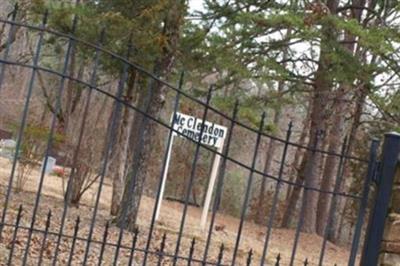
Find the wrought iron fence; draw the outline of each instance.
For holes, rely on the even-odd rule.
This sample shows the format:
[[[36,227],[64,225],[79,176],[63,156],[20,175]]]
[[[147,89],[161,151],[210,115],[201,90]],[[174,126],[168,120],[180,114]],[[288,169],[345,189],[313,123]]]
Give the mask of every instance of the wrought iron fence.
[[[352,266],[356,263],[365,219],[367,212],[370,187],[376,168],[378,142],[373,140],[368,161],[347,154],[347,142],[342,143],[342,152],[338,154],[316,148],[317,138],[314,148],[301,145],[292,140],[293,125],[289,123],[284,140],[265,132],[265,113],[261,116],[259,127],[255,129],[238,120],[239,102],[235,104],[232,114],[228,115],[209,104],[214,90],[209,90],[205,101],[192,96],[183,89],[183,75],[177,87],[130,61],[131,44],[125,57],[105,49],[102,45],[106,32],[101,32],[96,45],[74,36],[79,20],[74,17],[71,34],[61,33],[46,26],[49,14],[44,14],[41,25],[34,25],[17,20],[17,8],[10,19],[1,18],[0,23],[9,29],[0,63],[0,93],[2,100],[6,95],[5,83],[8,69],[29,73],[26,89],[22,91],[24,102],[17,106],[22,109],[16,115],[18,121],[14,155],[4,174],[8,178],[1,181],[5,193],[1,195],[2,212],[0,229],[3,261],[10,266],[20,262],[24,265],[37,264],[111,264],[132,265],[136,264],[151,265],[177,264],[226,265],[309,265],[313,264],[326,265],[329,231],[337,209],[338,199],[350,199],[358,205],[355,222],[349,229],[353,233],[349,245],[351,249],[345,262]],[[123,110],[141,116],[149,123],[153,123],[165,133],[168,148],[174,134],[182,136],[195,145],[191,170],[184,196],[181,217],[173,217],[179,221],[175,228],[164,227],[156,221],[157,200],[151,201],[146,208],[150,215],[139,217],[142,222],[136,230],[117,228],[107,214],[109,202],[103,198],[105,189],[109,191],[107,173],[117,127]],[[94,137],[103,145],[100,163],[94,167],[96,174],[91,183],[94,187],[88,188],[93,193],[92,204],[83,204],[78,208],[71,208],[67,199],[55,198],[46,169],[56,139],[59,113],[65,103],[65,96],[68,92],[67,81],[82,87],[84,103],[76,116],[73,128],[78,131],[71,157],[71,171],[66,179],[66,197],[70,197],[69,191],[72,177],[82,159],[84,144]],[[166,87],[170,95],[174,93],[173,111],[175,115],[184,101],[203,109],[202,121],[206,121],[211,114],[224,122],[228,129],[226,144],[222,152],[217,151],[201,142],[201,137],[196,141],[184,135],[163,119],[148,114],[146,106],[134,104],[124,97],[128,71],[136,70],[139,79],[145,80],[150,94],[152,84],[156,83]],[[331,197],[328,219],[323,236],[319,239],[321,246],[317,256],[298,254],[307,203],[305,195],[301,200],[296,221],[290,243],[286,243],[290,249],[287,256],[273,250],[274,245],[273,236],[280,198],[286,188],[296,188],[305,194],[312,192]],[[46,134],[43,166],[39,171],[33,172],[34,180],[28,180],[29,189],[23,194],[14,192],[23,147],[30,121],[29,114],[34,111],[31,104],[44,78],[59,81],[53,92],[53,112],[45,124]],[[223,158],[219,171],[211,214],[206,231],[192,236],[197,229],[192,227],[185,231],[190,215],[189,201],[196,177],[196,169],[201,151],[207,151]],[[334,189],[329,191],[288,179],[284,172],[294,148],[337,158],[338,166]],[[244,185],[241,206],[234,235],[223,237],[215,230],[229,164],[249,173],[243,177]],[[270,205],[262,231],[258,231],[258,239],[246,237],[246,232],[259,225],[249,224],[246,219],[256,178],[267,179],[274,183]],[[344,166],[352,161],[369,168],[363,180],[363,191],[356,193],[345,192],[342,187]],[[262,143],[267,140],[277,142],[281,150],[276,174],[262,172],[257,165]],[[18,60],[12,52],[14,33],[18,28],[37,34],[35,41],[36,47],[28,60]],[[98,81],[102,56],[123,65],[116,91],[99,85]],[[86,78],[70,74],[72,52],[79,45],[92,51],[91,69]],[[50,37],[65,42],[64,57],[61,67],[49,67],[42,61],[46,39]],[[240,147],[241,139],[234,141],[236,130],[244,130],[255,139],[252,143],[252,157],[248,163],[231,155],[232,144]],[[98,117],[104,131],[88,131],[89,117],[92,107],[103,101],[110,106],[111,113]],[[161,172],[157,176],[156,200],[160,196],[167,157],[167,150],[160,152]],[[232,239],[231,244],[223,243],[226,238]],[[199,236],[206,234],[204,240]],[[143,143],[136,147],[142,148]]]

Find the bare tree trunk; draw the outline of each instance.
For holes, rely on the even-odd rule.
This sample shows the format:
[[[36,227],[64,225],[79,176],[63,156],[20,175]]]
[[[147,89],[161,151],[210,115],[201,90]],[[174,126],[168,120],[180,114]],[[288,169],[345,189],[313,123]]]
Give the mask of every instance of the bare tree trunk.
[[[73,206],[79,206],[80,200],[82,196],[82,189],[85,182],[86,178],[88,178],[88,172],[87,174],[88,169],[86,168],[84,164],[78,163],[80,165],[77,165],[73,175],[71,178],[74,182],[70,182],[70,185],[68,189],[69,191],[66,192],[65,199],[68,200],[68,205]],[[67,196],[67,194],[68,193],[71,195]]]
[[[133,158],[133,166],[130,173],[127,178],[119,210],[117,214],[116,222],[119,227],[125,228],[131,230],[135,228],[136,221],[144,185],[148,170],[148,168],[151,164],[151,150],[154,139],[154,123],[142,115],[137,113],[135,116],[133,123],[136,125],[132,134],[135,134],[138,138],[135,144],[135,152]],[[142,92],[138,99],[142,106],[142,109],[149,115],[153,117],[157,117],[163,105],[163,101],[160,96],[163,89],[159,84],[152,85],[149,89],[149,96]]]
[[[313,91],[311,115],[310,138],[308,146],[308,159],[305,164],[303,176],[305,177],[305,186],[308,188],[319,188],[319,181],[320,167],[322,160],[322,153],[314,151],[321,148],[322,141],[319,141],[319,133],[326,134],[327,122],[331,114],[330,109],[330,98],[332,87],[332,78],[330,75],[331,60],[330,56],[331,52],[335,50],[335,45],[337,38],[334,25],[329,22],[322,24],[322,39],[321,39],[319,64],[315,76],[314,91]],[[304,201],[305,207],[302,231],[312,233],[316,232],[316,213],[319,194],[316,190],[305,189],[304,194]],[[327,6],[331,13],[335,15],[338,2],[337,0],[328,0]]]
[[[303,176],[305,166],[308,159],[309,153],[306,152],[303,157],[302,161],[300,165],[297,177],[295,182],[296,186],[293,186],[293,188],[285,211],[282,219],[282,223],[281,226],[285,228],[289,228],[294,218],[294,213],[300,197],[302,189],[300,186],[304,183],[304,178],[305,180],[304,174]]]
[[[75,168],[71,169],[71,173],[70,178],[65,196],[65,201],[66,199],[68,205],[79,205],[80,198],[84,192],[83,186],[85,182],[89,177],[91,172],[88,163],[91,160],[86,161],[79,159],[82,158],[89,159],[82,156],[82,147],[78,144],[86,144],[87,146],[88,138],[84,131],[79,132],[78,143],[73,146],[76,146],[72,157],[73,163],[72,163]],[[104,112],[100,111],[95,119],[94,127],[96,127],[100,120]],[[102,104],[101,110],[105,110],[104,109],[107,104],[106,99]],[[87,156],[92,156],[90,152]],[[84,113],[88,111],[85,109]],[[87,105],[85,108],[89,108]],[[86,96],[89,97],[89,94]]]
[[[149,167],[152,163],[151,156],[152,146],[154,142],[155,124],[149,118],[137,113],[134,120],[135,126],[133,133],[137,138],[135,145],[135,153],[133,157],[132,168],[132,172],[127,178],[124,191],[121,202],[121,206],[116,217],[116,223],[119,227],[134,230],[138,213],[145,180]],[[156,64],[157,68],[155,72],[167,77],[170,72],[175,56],[178,42],[180,35],[180,29],[186,8],[185,1],[172,1],[164,25],[163,34],[168,42],[163,48],[163,52]],[[166,88],[161,84],[153,80],[149,80],[149,91],[139,93],[138,102],[141,109],[148,115],[152,117],[157,118],[164,105]]]
[[[292,223],[295,216],[295,210],[299,201],[301,193],[304,189],[301,187],[304,183],[307,171],[306,167],[312,153],[307,151],[305,151],[300,165],[297,172],[298,174],[295,181],[295,184],[292,189],[289,197],[287,206],[284,213],[281,226],[285,228],[289,228]],[[309,142],[314,144],[313,148],[315,149],[317,143],[320,142],[320,136],[316,135],[314,141]],[[305,128],[302,130],[307,132],[308,128],[307,124],[305,124]],[[320,171],[320,166],[315,170]],[[320,158],[320,162],[322,162],[322,155]],[[325,144],[322,144],[321,147],[325,147]],[[311,121],[306,120],[308,124]],[[297,149],[301,152],[301,148]],[[305,195],[303,192],[303,198]]]
[[[265,219],[265,208],[263,208],[265,199],[266,181],[267,178],[263,177],[262,178],[260,189],[256,210],[256,222],[258,223],[262,223]],[[267,174],[271,174],[271,167],[274,156],[276,150],[276,146],[277,142],[272,139],[270,139],[266,153],[266,159],[263,171],[263,173]],[[279,127],[279,123],[281,114],[281,110],[278,109],[275,111],[273,123],[278,127]],[[283,86],[283,82],[280,82],[279,86]]]
[[[354,145],[356,138],[357,131],[359,127],[364,106],[368,90],[365,86],[361,86],[358,92],[358,97],[357,97],[353,120],[348,141],[349,143],[347,154],[351,154],[354,149]],[[332,222],[332,228],[333,229],[329,230],[328,239],[336,243],[338,235],[337,234],[340,223],[340,219],[339,219],[338,215],[333,215]],[[343,177],[343,181],[340,185],[340,190],[343,191],[344,187],[344,182],[345,178],[351,176],[351,171],[349,163],[345,163],[344,168]],[[337,213],[343,213],[343,209],[346,204],[340,196],[337,203]]]
[[[110,214],[113,215],[117,215],[119,209],[119,205],[121,201],[121,197],[123,193],[123,185],[125,181],[125,169],[128,161],[129,141],[132,128],[133,120],[133,114],[130,113],[130,109],[125,106],[124,108],[124,112],[122,116],[122,120],[116,133],[114,137],[115,141],[112,152],[110,166],[110,172],[112,176],[112,196]],[[134,95],[136,80],[136,72],[132,72],[130,76],[128,83],[128,89],[124,97],[127,102],[131,103],[135,102]]]
[[[256,212],[256,222],[261,223],[263,222],[265,215],[263,206],[265,199],[266,182],[266,178],[263,177],[261,183]],[[263,171],[266,174],[270,174],[271,170],[272,163],[276,149],[276,140],[270,139],[266,153],[266,159]],[[277,107],[274,115],[273,124],[279,129],[280,120],[282,111],[281,107]],[[281,80],[278,83],[278,94],[282,94],[285,88],[285,82]],[[284,62],[288,57],[288,51],[289,53],[288,47],[284,47],[283,53],[282,57]],[[285,38],[289,38],[292,33],[290,27],[287,31]]]
[[[305,185],[304,194],[303,193],[305,207],[304,216],[304,222],[303,226],[302,231],[309,233],[314,233],[316,229],[316,212],[318,201],[318,192],[309,188],[317,188],[319,184],[320,166],[322,154],[320,152],[308,151],[307,153],[309,154],[308,159],[305,163],[303,176],[305,177],[304,181]],[[310,144],[309,149],[319,149],[323,145],[320,145],[323,131],[318,131],[314,133],[310,132],[311,139],[315,140],[314,148]]]
[[[327,111],[329,108],[329,97],[331,86],[331,81],[327,79],[327,73],[326,73],[328,65],[327,59],[322,56],[320,62],[319,68],[316,74],[315,88],[312,100],[311,119],[308,148],[305,158],[304,166],[300,175],[304,178],[304,183],[307,188],[319,188],[319,181],[320,167],[322,160],[322,153],[314,151],[322,148],[322,143],[321,138],[326,131],[329,114]],[[318,192],[314,190],[306,189],[304,191],[304,203],[306,206],[304,213],[304,221],[302,230],[305,232],[312,233],[316,231],[316,212],[318,201]],[[321,51],[321,55],[325,54]]]
[[[114,158],[115,169],[113,169],[112,174],[112,194],[110,214],[115,215],[117,214],[120,206],[121,198],[123,191],[123,186],[125,178],[125,169],[127,162],[128,158],[127,158],[129,139],[130,130],[130,126],[121,128],[119,139],[121,145]],[[132,124],[131,117],[127,117],[129,121],[123,122],[125,124]]]
[[[335,98],[334,109],[333,125],[331,128],[330,133],[328,138],[329,144],[328,151],[331,153],[338,153],[340,149],[340,145],[342,137],[344,131],[346,107],[345,94],[349,91],[342,86],[339,89]],[[336,169],[338,165],[338,157],[330,155],[327,155],[323,172],[321,184],[321,190],[327,191],[331,191],[333,190],[336,178]],[[317,234],[323,235],[328,220],[329,208],[331,201],[332,195],[324,193],[320,193],[319,196],[317,212],[318,219],[317,220]]]
[[[12,29],[13,27],[13,31],[7,33],[8,36],[5,37],[3,43],[1,43],[3,36],[1,36],[7,32],[5,29],[6,23],[4,23],[0,33],[0,53],[1,53],[6,49],[8,45],[12,45],[17,39],[18,37],[18,33],[22,28],[23,27],[13,26]],[[21,20],[23,20],[25,18],[26,14],[26,10],[20,8],[17,13],[18,18],[16,19]],[[13,12],[8,15],[10,16],[14,16],[15,9]],[[10,29],[11,31],[11,26],[10,25]]]
[[[298,173],[300,172],[301,164],[301,160],[304,153],[303,149],[299,147],[300,148],[297,148],[291,168],[289,175],[289,180],[290,182],[294,182],[295,176],[299,176]],[[305,143],[307,136],[308,136],[310,115],[309,109],[308,107],[308,111],[305,119],[304,119],[302,131],[298,141],[299,145],[303,146]],[[287,189],[286,197],[286,201],[288,201],[291,196],[293,189],[295,189],[299,187],[294,187],[290,184]]]
[[[347,149],[347,154],[351,154],[354,148],[354,144],[356,137],[357,131],[359,127],[364,106],[366,99],[368,93],[367,82],[362,84],[355,90],[356,96],[356,102],[355,106],[352,124],[348,141],[349,145]],[[332,220],[332,227],[328,233],[328,239],[333,242],[337,242],[340,235],[338,235],[340,224],[344,221],[340,221],[338,215],[333,215]],[[360,50],[360,46],[358,46],[359,51],[354,51],[356,38],[348,33],[346,33],[347,44],[345,46],[349,52],[359,54],[359,56],[365,62],[367,61],[365,51],[364,52]],[[342,183],[338,185],[340,186],[340,191],[344,191],[345,181],[346,177],[349,177],[351,171],[349,163],[345,162],[344,167]],[[373,1],[366,2],[365,0],[353,0],[352,2],[354,6],[365,6],[366,4],[371,7],[375,5],[375,2]],[[342,197],[338,197],[337,202],[337,213],[342,214],[346,204]],[[353,18],[360,22],[361,22],[362,18],[362,9],[353,9],[352,14]],[[371,60],[371,64],[377,59],[374,55]],[[341,219],[344,219],[343,215]]]

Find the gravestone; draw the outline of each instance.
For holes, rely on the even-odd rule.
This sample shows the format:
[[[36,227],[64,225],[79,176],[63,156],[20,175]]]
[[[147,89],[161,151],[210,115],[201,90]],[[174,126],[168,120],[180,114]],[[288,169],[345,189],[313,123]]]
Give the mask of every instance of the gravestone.
[[[14,140],[10,139],[2,139],[0,142],[0,155],[7,158],[12,158],[14,154],[16,146],[16,142]]]
[[[49,174],[53,172],[53,170],[56,165],[56,159],[50,156],[48,156],[46,167],[44,172],[45,174]],[[43,160],[42,167],[44,166],[45,158]]]
[[[14,140],[10,139],[5,139],[1,140],[1,147],[3,148],[7,148],[14,149],[16,146],[16,142]]]

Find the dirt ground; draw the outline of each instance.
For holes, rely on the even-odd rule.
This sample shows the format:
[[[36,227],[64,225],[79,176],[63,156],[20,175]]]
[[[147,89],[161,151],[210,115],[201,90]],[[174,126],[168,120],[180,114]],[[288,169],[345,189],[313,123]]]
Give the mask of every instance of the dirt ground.
[[[54,252],[62,214],[64,207],[62,195],[67,181],[53,175],[46,175],[43,184],[34,229],[44,230],[48,211],[52,209],[52,216],[47,239],[43,246],[43,233],[33,230],[31,245],[29,253],[28,265],[37,265],[43,249],[43,265],[49,265]],[[111,190],[110,181],[106,178],[102,191],[95,223],[88,261],[88,265],[98,265],[100,251],[102,247],[101,243],[104,233],[104,225],[108,220],[111,224],[106,243],[112,243],[104,246],[103,266],[113,264],[114,257],[118,252],[118,265],[127,265],[131,255],[130,248],[133,236],[131,232],[124,231],[121,242],[124,247],[118,250],[112,244],[118,242],[120,230],[112,224],[112,218],[109,214],[109,208],[111,200]],[[6,224],[14,224],[19,204],[23,204],[23,214],[17,234],[12,265],[20,265],[26,246],[28,232],[37,195],[40,174],[38,168],[30,175],[23,192],[17,193],[12,192],[6,215]],[[69,208],[64,229],[64,236],[72,236],[76,218],[80,217],[80,225],[73,255],[72,265],[78,265],[83,259],[87,243],[84,239],[87,238],[93,215],[95,200],[99,186],[97,182],[84,196],[80,208]],[[174,254],[176,240],[181,220],[183,205],[176,202],[164,201],[162,206],[160,219],[156,225],[151,246],[153,251],[158,251],[163,233],[167,234],[165,253]],[[220,245],[224,242],[225,250],[223,260],[224,265],[230,263],[235,243],[239,220],[232,216],[217,214],[216,224],[220,230],[213,230],[212,240],[209,255],[209,261],[216,261]],[[189,207],[187,216],[179,255],[188,257],[191,240],[196,239],[195,251],[193,255],[194,259],[202,259],[207,232],[202,231],[199,226],[201,208]],[[249,249],[253,250],[252,265],[259,265],[264,244],[266,228],[246,221],[240,243],[237,265],[245,265]],[[292,250],[295,231],[286,229],[273,229],[265,265],[275,265],[276,255],[281,254],[281,265],[288,265]],[[141,264],[148,235],[149,226],[154,205],[154,198],[144,197],[140,208],[139,221],[139,231],[136,249],[133,255],[136,266]],[[322,238],[315,235],[301,234],[296,257],[295,265],[303,265],[304,259],[308,259],[309,265],[317,265],[319,260]],[[325,254],[324,265],[346,265],[349,257],[349,249],[328,243]],[[0,265],[6,265],[9,256],[14,228],[10,226],[5,226],[0,244]],[[0,157],[0,203],[4,206],[5,194],[9,180],[11,166],[9,160]],[[59,255],[60,265],[67,264],[72,244],[72,237],[62,237]],[[160,256],[153,254],[149,254],[148,265],[157,265]],[[171,265],[171,260],[166,256],[161,265]],[[187,265],[187,261],[179,261],[178,265]],[[201,265],[195,262],[191,265]]]

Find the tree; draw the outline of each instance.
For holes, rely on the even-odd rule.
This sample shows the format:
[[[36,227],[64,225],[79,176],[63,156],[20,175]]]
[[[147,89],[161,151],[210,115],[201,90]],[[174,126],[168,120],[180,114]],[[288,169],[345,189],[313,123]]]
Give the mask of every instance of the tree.
[[[49,24],[61,32],[71,33],[71,18],[77,14],[79,23],[77,31],[73,34],[84,39],[98,39],[102,28],[106,28],[106,36],[102,43],[105,48],[120,54],[126,54],[126,49],[129,41],[128,35],[133,36],[131,45],[133,49],[130,60],[146,68],[150,68],[153,64],[162,63],[160,73],[166,78],[171,70],[178,44],[174,36],[168,36],[169,32],[163,32],[162,24],[169,21],[168,8],[172,6],[171,1],[105,1],[85,1],[78,5],[75,5],[69,1],[57,3],[46,3],[42,1],[38,1],[33,4],[35,12],[40,14],[45,9],[50,9],[52,14]],[[137,120],[136,115],[129,107],[123,104],[119,122],[116,122],[113,144],[110,151],[104,151],[110,154],[110,159],[106,169],[113,180],[113,196],[111,213],[115,215],[122,195],[130,157],[133,152],[132,145],[139,141],[134,131]],[[70,122],[76,119],[76,110],[81,110],[77,107],[84,105],[82,94],[84,90],[76,83],[68,81],[64,104],[57,116],[59,127],[69,135],[68,139],[74,139],[79,132],[74,124],[70,126]],[[147,92],[143,88],[148,86],[145,75],[129,67],[128,72],[127,84],[123,84],[122,98],[132,104],[142,104]],[[85,64],[89,63],[93,56],[93,50],[84,46],[79,46],[72,52],[69,67],[69,75],[74,76],[79,79],[86,75],[91,75],[90,70],[85,69]],[[115,78],[122,70],[122,62],[101,56],[99,69],[97,72],[96,83],[101,82],[115,84]],[[76,166],[71,181],[72,195],[80,195],[84,178],[78,177],[85,175],[84,167]],[[48,44],[55,49],[59,49],[60,42]],[[85,156],[83,151],[74,153],[73,157]],[[51,102],[50,95],[43,90],[48,103]],[[50,111],[54,109],[51,104],[47,104]],[[183,15],[180,20],[175,22],[183,24]],[[179,6],[185,6],[184,0]],[[71,160],[79,161],[75,157]],[[77,202],[81,198],[76,196]]]
[[[133,133],[137,138],[135,144],[135,152],[132,164],[132,171],[128,176],[126,181],[121,203],[116,220],[117,226],[133,230],[136,226],[136,221],[148,169],[151,164],[151,151],[154,140],[154,124],[149,118],[142,115],[136,115],[133,122],[135,126]],[[162,37],[165,40],[161,55],[156,59],[154,72],[161,77],[168,77],[175,59],[177,51],[181,28],[186,10],[186,5],[185,1],[169,1],[167,6],[168,10],[163,25]],[[164,105],[164,100],[166,91],[166,87],[162,84],[150,79],[147,91],[141,91],[138,96],[139,107],[152,117],[158,117]]]
[[[333,143],[344,138],[349,128],[345,125],[346,113],[353,108],[349,100],[356,94],[360,84],[370,82],[376,76],[388,70],[373,72],[384,62],[394,68],[398,67],[391,59],[388,64],[388,54],[396,50],[389,40],[395,41],[393,24],[382,27],[382,14],[398,14],[393,3],[384,7],[377,3],[367,3],[363,1],[351,1],[351,3],[342,3],[338,1],[314,2],[309,4],[303,1],[299,1],[286,5],[273,1],[231,1],[227,4],[211,0],[207,2],[207,10],[202,17],[204,21],[212,21],[216,30],[214,35],[210,33],[206,42],[211,49],[208,53],[213,55],[214,69],[221,68],[220,72],[225,71],[241,78],[263,82],[267,80],[282,81],[293,84],[293,92],[303,94],[296,85],[301,84],[306,87],[311,99],[309,136],[307,145],[308,149],[299,172],[298,185],[304,184],[311,189],[306,189],[303,197],[304,215],[303,231],[312,233],[317,231],[322,234],[331,202],[329,197],[320,197],[318,192],[314,190],[319,188],[332,190],[337,159],[331,157],[326,160],[318,150],[323,149],[323,143],[331,143],[327,149],[337,154],[338,150]],[[380,57],[383,61],[369,64],[364,62],[363,54]],[[297,197],[299,190],[295,189],[289,205],[293,207],[297,205]],[[213,54],[212,49],[220,51],[220,54]],[[288,51],[289,56],[285,58],[284,51]],[[288,28],[293,32],[287,37]],[[233,79],[230,75],[225,80]],[[301,44],[303,49],[296,45]],[[356,46],[358,52],[354,51]]]

